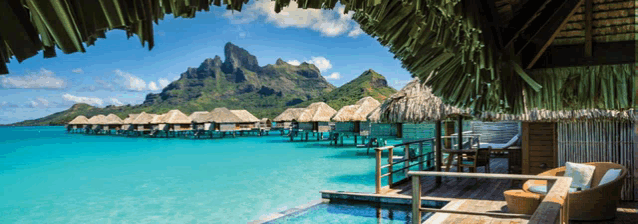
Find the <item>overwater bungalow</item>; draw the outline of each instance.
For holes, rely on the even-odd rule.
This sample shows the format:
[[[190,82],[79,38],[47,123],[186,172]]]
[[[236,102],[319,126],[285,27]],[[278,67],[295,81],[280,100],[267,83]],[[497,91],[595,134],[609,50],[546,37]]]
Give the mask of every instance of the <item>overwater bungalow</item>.
[[[89,130],[89,133],[98,134],[102,133],[103,128],[106,123],[106,116],[99,114],[101,115],[96,115],[92,117],[88,120],[89,125],[87,126]]]
[[[271,119],[267,118],[262,118],[260,121],[259,125],[260,129],[268,131],[273,127],[273,123]]]
[[[358,144],[357,136],[367,136],[367,133],[364,132],[364,135],[361,135],[362,130],[362,122],[364,126],[366,126],[367,116],[375,109],[380,106],[380,102],[373,98],[368,96],[361,99],[355,104],[342,107],[331,119],[335,122],[334,137],[335,144],[339,139],[343,145],[343,138],[345,137],[354,136],[354,145]],[[365,131],[369,127],[363,127]]]
[[[167,114],[159,114],[153,116],[150,122],[151,126],[151,131],[149,134],[149,136],[154,137],[156,137],[160,135],[160,134],[164,134],[168,132],[168,126],[166,123],[162,123],[162,118]]]
[[[134,125],[132,125],[132,123],[139,114],[129,114],[122,122],[122,129],[121,127],[122,132],[120,133],[124,134],[127,134],[134,131]]]
[[[246,110],[229,110],[243,121],[242,122],[236,124],[237,128],[236,130],[240,131],[240,134],[243,134],[244,132],[255,131],[258,135],[259,131],[259,126],[260,120],[256,117]]]
[[[79,115],[68,123],[67,126],[67,132],[72,133],[85,133],[85,126],[89,124],[89,119],[82,115]]]
[[[152,123],[157,122],[160,126],[159,125],[158,130],[167,137],[172,135],[173,137],[178,136],[183,136],[188,132],[192,130],[192,119],[187,116],[187,115],[176,109],[174,109],[159,117],[157,121],[154,120]]]
[[[138,136],[150,133],[152,131],[152,127],[151,123],[153,120],[157,115],[153,114],[149,114],[145,112],[141,112],[131,123],[133,126],[134,132],[131,132]]]
[[[305,133],[305,140],[308,141],[308,135],[312,134],[317,137],[317,141],[323,139],[324,133],[327,132],[332,132],[331,118],[337,111],[324,102],[317,102],[309,105],[299,116],[296,120],[298,123],[296,129],[293,128],[293,131],[301,136],[302,140]],[[292,141],[294,139],[294,135],[290,135]]]
[[[112,131],[115,131],[115,133],[119,133],[121,129],[122,131],[123,120],[116,115],[114,114],[110,114],[105,117],[104,128],[103,128],[106,134],[112,134]]]
[[[198,138],[202,135],[206,134],[206,132],[211,130],[211,126],[212,122],[208,120],[208,119],[210,115],[208,111],[197,111],[192,113],[189,117],[192,121],[192,123],[193,135]]]
[[[274,123],[275,121],[275,128],[280,130],[282,131],[291,129],[293,127],[293,123],[295,123],[299,116],[304,112],[305,108],[289,108],[273,119]]]
[[[244,123],[244,121],[239,117],[223,106],[222,108],[216,108],[210,112],[209,116],[207,120],[212,123],[212,131],[219,133],[222,137],[228,134],[232,134],[234,137],[239,128],[239,124]]]
[[[382,105],[368,116],[372,122],[376,122],[397,125],[381,126],[375,127],[371,125],[370,134],[370,138],[387,138],[392,136],[382,132],[388,131],[391,133],[396,133],[396,138],[404,142],[427,138],[431,138],[435,136],[435,126],[434,121],[447,120],[451,118],[456,118],[471,117],[469,110],[465,110],[446,104],[438,97],[433,94],[430,88],[420,82],[419,78],[415,78],[399,91],[384,101]],[[468,128],[469,122],[463,122],[463,126]],[[392,129],[396,126],[396,132]],[[383,128],[382,130],[373,130]],[[450,135],[453,133],[446,133]]]

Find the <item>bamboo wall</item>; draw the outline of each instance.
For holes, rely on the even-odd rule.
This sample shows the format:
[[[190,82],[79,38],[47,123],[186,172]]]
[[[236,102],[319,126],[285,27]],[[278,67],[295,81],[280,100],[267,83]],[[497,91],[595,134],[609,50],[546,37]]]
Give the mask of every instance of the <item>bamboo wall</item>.
[[[398,125],[396,124],[375,123],[367,122],[362,122],[361,125],[361,135],[365,136],[376,137],[376,138],[381,137],[385,138],[390,137],[396,137],[397,135],[397,129]]]
[[[233,123],[221,123],[217,125],[216,125],[218,129],[216,130],[219,131],[234,131],[236,127],[237,126]]]
[[[300,122],[299,124],[298,122],[298,127],[300,130],[307,131],[312,131],[313,129],[313,123],[309,122]]]
[[[506,143],[510,141],[513,137],[519,134],[521,130],[520,126],[520,122],[513,122],[509,121],[499,122],[489,122],[471,121],[471,132],[481,134],[480,138],[481,142],[494,143]]]
[[[329,122],[318,122],[318,132],[329,132],[331,131],[331,127]]]
[[[564,166],[566,161],[579,163],[592,162],[612,162],[624,165],[630,171],[623,186],[622,197],[623,200],[637,200],[638,190],[636,188],[638,179],[636,178],[638,161],[638,140],[636,127],[635,123],[627,122],[603,121],[582,121],[580,122],[557,123],[558,160],[559,166]]]
[[[406,123],[402,125],[402,131],[403,136],[402,139],[404,142],[413,141],[426,138],[430,138],[434,137],[435,125],[434,123],[430,123],[410,124]]]

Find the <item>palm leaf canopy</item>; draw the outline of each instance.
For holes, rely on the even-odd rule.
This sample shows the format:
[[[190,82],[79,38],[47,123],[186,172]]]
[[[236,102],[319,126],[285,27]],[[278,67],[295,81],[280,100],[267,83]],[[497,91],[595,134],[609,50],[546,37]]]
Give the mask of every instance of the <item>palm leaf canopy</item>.
[[[635,61],[608,65],[601,63],[596,66],[569,67],[564,70],[543,69],[535,70],[520,65],[521,52],[512,52],[509,42],[503,43],[500,30],[505,30],[518,21],[529,21],[515,18],[521,10],[515,10],[527,4],[542,1],[466,0],[415,0],[411,1],[381,0],[274,0],[274,11],[279,12],[293,1],[301,9],[333,9],[338,2],[345,7],[345,12],[354,11],[353,19],[359,23],[362,30],[374,37],[400,60],[405,68],[432,88],[432,93],[448,104],[462,108],[470,108],[476,111],[522,114],[530,107],[557,111],[587,109],[623,110],[635,107],[638,96],[635,66]],[[86,51],[85,47],[93,45],[98,38],[105,38],[107,30],[122,29],[130,36],[137,35],[142,45],[147,45],[150,49],[154,46],[153,23],[157,24],[168,13],[175,17],[192,18],[199,11],[208,11],[211,5],[221,6],[225,5],[227,9],[239,11],[248,0],[238,1],[204,0],[194,1],[172,0],[122,1],[95,1],[78,0],[40,1],[31,0],[27,1],[0,1],[1,30],[0,54],[0,74],[9,73],[5,63],[13,56],[20,62],[43,51],[44,58],[56,57],[56,47],[66,54]],[[637,13],[635,0],[616,0],[612,1],[594,0],[592,10],[596,18],[592,26],[594,43],[634,42],[638,31],[634,25]],[[553,46],[559,46],[585,43],[584,7],[581,0],[548,0],[549,4],[561,4],[567,1],[572,8],[559,14],[564,17],[559,22],[565,21],[547,43]],[[528,26],[522,26],[521,31],[512,35],[513,40],[525,39]]]

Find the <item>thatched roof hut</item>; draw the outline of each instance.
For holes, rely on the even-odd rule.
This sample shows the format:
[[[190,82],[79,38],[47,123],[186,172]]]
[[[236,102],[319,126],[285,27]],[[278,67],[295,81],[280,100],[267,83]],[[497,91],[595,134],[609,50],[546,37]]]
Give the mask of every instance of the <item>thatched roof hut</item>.
[[[150,124],[155,116],[157,116],[158,115],[152,114],[148,114],[144,112],[142,112],[130,123],[135,124]]]
[[[69,122],[68,124],[72,125],[85,124],[89,124],[89,118],[88,120],[85,116],[81,115],[79,116],[78,116]]]
[[[111,114],[107,115],[105,120],[105,124],[112,125],[114,125],[123,124],[123,120],[116,115],[114,114]]]
[[[301,122],[330,122],[330,119],[337,111],[329,106],[329,105],[323,102],[316,102],[318,103],[313,103],[306,108],[296,121]]]
[[[471,116],[470,111],[462,109],[446,104],[438,97],[433,94],[430,88],[420,82],[419,78],[415,78],[399,91],[391,96],[383,102],[379,109],[379,121],[386,123],[421,123],[426,121],[443,120],[451,116],[461,115],[462,116]]]
[[[163,123],[162,120],[165,116],[167,114],[162,114],[158,115],[153,115],[151,120],[150,123],[151,124],[161,124]]]
[[[204,123],[209,122],[208,117],[209,119],[210,113],[211,112],[205,111],[195,111],[197,112],[193,112],[189,117],[192,121],[194,123]]]
[[[106,116],[99,114],[101,115],[96,115],[88,119],[88,123],[93,125],[100,124],[106,124]]]
[[[176,109],[172,110],[171,110],[165,114],[163,114],[161,118],[157,118],[159,123],[170,124],[190,124],[193,120],[180,111]]]
[[[295,120],[297,120],[301,114],[305,111],[305,108],[289,108],[287,109],[279,115],[272,120],[275,122],[289,122]]]
[[[332,120],[338,122],[361,121],[367,121],[367,115],[375,109],[380,106],[380,102],[373,98],[368,96],[361,99],[354,105],[345,106],[338,111],[332,118]]]
[[[232,110],[230,111],[245,122],[254,123],[260,122],[260,120],[252,114],[246,110]]]
[[[535,122],[552,122],[567,121],[590,120],[604,120],[629,121],[638,122],[638,110],[626,110],[622,111],[612,110],[587,109],[566,111],[552,111],[540,109],[534,109],[519,115],[505,114],[501,114],[489,112],[484,112],[479,115],[480,120],[493,121],[505,121],[510,120],[514,121]]]
[[[207,120],[216,123],[242,123],[243,121],[241,118],[236,115],[226,108],[222,107],[223,108],[216,108],[212,111],[211,111]]]

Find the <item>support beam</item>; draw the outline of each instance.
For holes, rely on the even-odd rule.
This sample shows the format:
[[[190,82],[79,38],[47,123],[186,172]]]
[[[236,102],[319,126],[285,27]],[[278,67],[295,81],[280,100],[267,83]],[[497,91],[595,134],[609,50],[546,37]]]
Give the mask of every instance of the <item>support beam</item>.
[[[437,120],[435,123],[435,151],[436,149],[435,156],[436,156],[435,161],[435,168],[437,172],[441,172],[442,162],[442,151],[441,124],[441,120]],[[436,184],[440,184],[442,182],[440,176],[437,176],[435,179]]]
[[[517,55],[521,55],[523,58],[523,66],[527,69],[531,69],[545,51],[551,44],[561,29],[567,22],[569,17],[570,17],[574,14],[576,10],[585,0],[566,0],[562,1],[554,0],[548,4],[546,9],[542,11],[538,18],[536,20],[526,31],[524,35],[527,40],[523,45],[522,48],[517,48]],[[531,34],[528,39],[525,34],[530,34],[531,31]]]
[[[521,33],[539,16],[541,12],[551,0],[536,0],[534,1],[529,1],[522,6],[525,10],[520,10],[514,17],[510,22],[507,28],[505,28],[502,34],[504,43],[506,48],[512,45],[515,39],[518,38]]]

